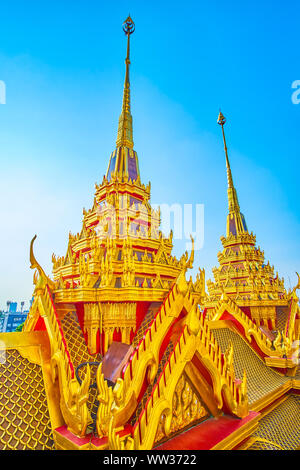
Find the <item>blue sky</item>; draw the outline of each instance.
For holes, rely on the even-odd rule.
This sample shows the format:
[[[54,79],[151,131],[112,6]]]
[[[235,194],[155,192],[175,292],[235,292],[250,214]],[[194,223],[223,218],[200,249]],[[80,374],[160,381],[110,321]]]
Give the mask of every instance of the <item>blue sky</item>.
[[[32,272],[29,268],[29,242],[37,232],[36,256],[47,272],[52,273],[51,253],[65,254],[69,229],[74,233],[81,229],[83,207],[89,208],[92,204],[95,182],[100,182],[106,170],[110,152],[114,150],[124,77],[125,39],[121,26],[129,11],[136,24],[136,31],[132,37],[131,58],[132,107],[135,148],[138,153],[143,183],[152,182],[152,203],[205,204],[205,235],[203,248],[196,253],[195,264],[206,268],[206,278],[211,277],[211,268],[216,265],[221,235],[225,234],[227,203],[225,163],[220,129],[216,122],[220,106],[228,120],[226,131],[232,169],[241,207],[249,227],[257,236],[257,242],[265,251],[265,255],[285,279],[287,287],[296,283],[295,271],[300,270],[299,151],[299,128],[300,106],[292,103],[292,82],[300,79],[299,62],[299,2],[263,1],[117,1],[69,1],[22,2],[13,1],[1,6],[0,50],[0,79],[6,83],[6,105],[0,105],[0,159],[1,177],[0,196],[1,240],[0,308],[9,300],[28,301],[32,292]],[[179,256],[185,248],[185,241],[175,241],[174,252]]]

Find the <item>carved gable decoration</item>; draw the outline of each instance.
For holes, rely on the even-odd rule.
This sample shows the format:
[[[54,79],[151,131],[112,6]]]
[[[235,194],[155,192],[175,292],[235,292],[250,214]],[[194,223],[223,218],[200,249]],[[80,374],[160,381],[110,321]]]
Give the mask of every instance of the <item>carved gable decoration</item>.
[[[178,381],[172,400],[172,418],[169,437],[173,434],[177,433],[178,431],[188,427],[193,423],[201,421],[210,416],[202,401],[184,372],[183,372]],[[164,424],[165,416],[162,414],[157,431],[155,442],[157,442],[165,438],[164,429]]]

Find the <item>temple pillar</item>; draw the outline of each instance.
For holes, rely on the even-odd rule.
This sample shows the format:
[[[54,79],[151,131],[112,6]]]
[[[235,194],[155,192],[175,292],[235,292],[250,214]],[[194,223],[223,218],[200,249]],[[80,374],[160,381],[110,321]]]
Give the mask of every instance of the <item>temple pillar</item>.
[[[88,303],[84,305],[84,332],[86,332],[88,336],[88,342],[87,346],[91,354],[95,354],[100,351],[97,351],[97,339],[98,329],[101,333],[101,315],[98,303]]]

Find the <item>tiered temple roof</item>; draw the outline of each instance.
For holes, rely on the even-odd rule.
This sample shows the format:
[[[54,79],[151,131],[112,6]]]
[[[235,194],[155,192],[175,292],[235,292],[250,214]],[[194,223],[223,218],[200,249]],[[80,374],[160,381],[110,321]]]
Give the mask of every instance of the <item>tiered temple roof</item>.
[[[141,183],[137,153],[134,149],[130,97],[130,37],[135,28],[132,20],[129,16],[124,25],[124,31],[127,37],[127,53],[125,61],[126,67],[122,109],[119,121],[116,148],[111,154],[107,171],[101,184],[94,185],[96,190],[93,207],[89,210],[83,210],[83,220],[81,232],[74,235],[70,233],[66,256],[62,257],[52,256],[55,285],[55,300],[57,304],[74,303],[78,315],[82,318],[90,350],[105,352],[113,340],[121,340],[130,344],[152,302],[162,302],[182,270],[192,266],[193,252],[190,260],[186,252],[179,260],[172,256],[172,231],[166,238],[159,229],[160,221],[160,211],[152,209],[150,203],[150,183],[146,186]],[[114,312],[113,302],[118,302],[118,316]],[[98,305],[96,310],[94,302]]]

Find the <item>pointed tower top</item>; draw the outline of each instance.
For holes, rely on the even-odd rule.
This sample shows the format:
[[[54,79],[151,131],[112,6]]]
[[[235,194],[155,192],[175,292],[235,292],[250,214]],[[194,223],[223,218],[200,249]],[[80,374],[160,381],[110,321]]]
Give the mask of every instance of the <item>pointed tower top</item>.
[[[233,181],[231,169],[229,161],[225,135],[224,128],[225,122],[226,124],[226,119],[220,110],[217,121],[217,123],[221,126],[222,130],[223,139],[226,161],[227,174],[228,186],[228,198],[229,214],[227,218],[227,237],[231,234],[235,236],[248,231],[244,216],[241,214],[238,199],[236,190],[234,186]]]
[[[129,15],[123,24],[123,30],[127,38],[127,53],[125,61],[126,69],[124,87],[123,96],[122,111],[119,120],[118,132],[116,144],[118,148],[122,146],[133,149],[133,142],[132,119],[130,105],[130,80],[129,76],[130,56],[130,38],[131,34],[135,31],[135,25],[133,21]]]

